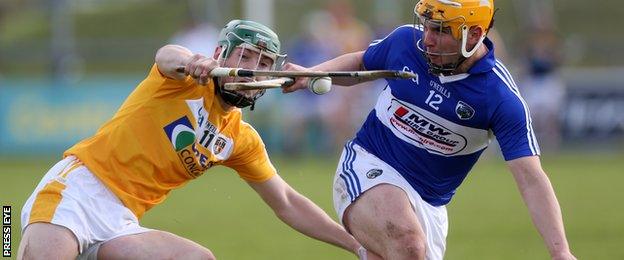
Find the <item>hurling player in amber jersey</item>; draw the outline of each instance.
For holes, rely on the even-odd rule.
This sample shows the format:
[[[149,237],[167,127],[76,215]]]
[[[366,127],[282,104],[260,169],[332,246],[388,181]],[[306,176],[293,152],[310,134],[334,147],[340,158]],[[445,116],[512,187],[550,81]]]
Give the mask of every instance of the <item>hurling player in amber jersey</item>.
[[[137,86],[110,121],[106,122],[93,136],[78,143],[64,153],[64,159],[55,165],[43,178],[24,206],[21,217],[23,234],[18,255],[19,259],[45,258],[50,259],[96,259],[215,259],[213,253],[208,249],[189,240],[170,233],[141,227],[138,220],[147,211],[164,200],[171,190],[181,187],[215,165],[221,165],[234,169],[260,196],[274,211],[281,220],[305,235],[327,242],[366,258],[366,252],[356,240],[312,202],[292,189],[277,173],[270,161],[261,138],[252,126],[242,121],[240,108],[253,106],[264,90],[229,91],[222,88],[225,82],[261,80],[261,78],[210,78],[210,71],[218,66],[265,70],[281,68],[285,55],[281,54],[278,36],[268,27],[252,21],[233,20],[222,29],[213,58],[194,53],[183,47],[172,45],[163,46],[156,54],[155,62],[145,80]],[[184,73],[176,71],[180,66],[185,68]]]

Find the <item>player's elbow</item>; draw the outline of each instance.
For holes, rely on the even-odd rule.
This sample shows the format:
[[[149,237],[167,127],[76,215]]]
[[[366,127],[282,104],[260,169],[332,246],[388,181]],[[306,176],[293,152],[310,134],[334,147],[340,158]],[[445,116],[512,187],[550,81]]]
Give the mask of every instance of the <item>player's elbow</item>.
[[[278,218],[286,222],[294,216],[296,215],[297,210],[297,206],[301,204],[301,197],[303,197],[294,190],[290,190],[281,200],[272,207],[275,214]]]
[[[296,210],[294,206],[290,205],[284,205],[283,207],[275,208],[273,209],[275,216],[283,222],[289,224],[290,226],[291,220],[295,219],[296,214]]]
[[[288,222],[289,217],[292,215],[288,210],[289,209],[274,209],[274,213],[276,216],[276,217],[285,222]]]
[[[155,57],[155,59],[157,63],[160,62],[164,61],[164,60],[175,47],[176,49],[176,45],[173,45],[169,44],[164,46],[163,46],[157,50]]]
[[[176,71],[180,67],[185,65],[184,60],[192,55],[191,51],[183,47],[178,45],[165,45],[158,50],[155,56],[155,62],[159,71],[164,75],[170,78],[178,79],[179,80],[183,79],[185,75]]]
[[[169,44],[162,47],[156,52],[155,59],[156,64],[160,66],[160,67],[164,67],[168,64],[175,60],[175,58],[181,50],[182,47],[177,45],[173,45]]]

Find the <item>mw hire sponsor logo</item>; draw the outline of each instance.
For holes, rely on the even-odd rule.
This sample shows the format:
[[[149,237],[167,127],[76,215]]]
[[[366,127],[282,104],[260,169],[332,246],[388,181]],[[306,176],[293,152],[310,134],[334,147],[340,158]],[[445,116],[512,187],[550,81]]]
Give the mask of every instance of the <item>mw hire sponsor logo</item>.
[[[411,108],[402,104],[397,100],[393,98],[392,103],[389,109],[392,114],[390,118],[390,122],[394,128],[398,130],[405,137],[423,146],[428,151],[445,155],[451,155],[462,151],[467,146],[467,141],[465,137],[448,129],[439,123]]]

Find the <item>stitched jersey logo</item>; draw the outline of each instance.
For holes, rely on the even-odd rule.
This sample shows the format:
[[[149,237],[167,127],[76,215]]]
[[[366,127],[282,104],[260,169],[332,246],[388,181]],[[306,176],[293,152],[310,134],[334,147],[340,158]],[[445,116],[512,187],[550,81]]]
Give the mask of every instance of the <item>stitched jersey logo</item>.
[[[462,120],[467,120],[471,119],[474,115],[475,114],[475,110],[469,105],[466,103],[460,100],[456,106],[456,113],[458,117]]]
[[[219,155],[223,150],[225,147],[227,143],[227,141],[226,139],[222,137],[218,137],[213,147],[213,152],[215,155]]]
[[[176,152],[178,152],[190,145],[194,143],[196,138],[194,130],[192,125],[187,117],[185,115],[179,119],[165,126],[164,130],[166,133]]]
[[[200,164],[197,157],[206,158],[196,149],[195,144],[196,137],[193,126],[187,116],[184,116],[167,125],[163,128],[178,156],[180,161],[184,166],[184,168],[191,177],[196,178],[202,174],[208,167]]]

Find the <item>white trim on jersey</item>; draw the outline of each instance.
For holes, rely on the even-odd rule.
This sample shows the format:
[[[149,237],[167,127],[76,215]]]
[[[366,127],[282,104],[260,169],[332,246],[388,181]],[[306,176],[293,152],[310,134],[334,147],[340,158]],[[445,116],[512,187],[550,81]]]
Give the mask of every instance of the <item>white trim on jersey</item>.
[[[453,82],[462,80],[470,76],[470,74],[466,73],[460,73],[462,74],[449,75],[451,76],[439,75],[438,77],[441,83],[443,84]]]
[[[531,137],[535,145],[535,149],[538,155],[541,153],[539,146],[532,124],[532,120],[530,116],[530,109],[526,102],[521,96],[520,92],[515,81],[511,75],[511,74],[502,63],[498,60],[496,60],[497,66],[510,80],[514,88],[516,95],[519,96],[528,114],[529,120],[529,126],[531,134]]]
[[[514,87],[515,91],[516,94],[521,97],[521,93],[518,88],[516,83],[511,74],[502,63],[498,60],[496,60],[497,65],[502,71],[510,80],[510,81]],[[521,100],[527,111],[529,111],[529,121],[530,131],[532,132],[531,137],[536,145],[535,145],[537,153],[537,155],[541,153],[537,139],[533,129],[532,123],[532,119],[530,117],[530,109],[523,98],[521,98]]]
[[[527,104],[521,96],[513,79],[510,75],[506,68],[497,59],[496,66],[492,69],[495,73],[518,99],[520,100],[523,106],[525,114],[526,125],[527,131],[527,138],[531,152],[535,155],[539,155],[541,151],[540,152],[539,146],[533,130],[532,123],[530,116],[530,111]]]

